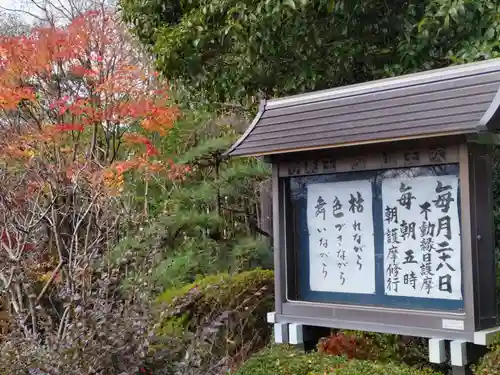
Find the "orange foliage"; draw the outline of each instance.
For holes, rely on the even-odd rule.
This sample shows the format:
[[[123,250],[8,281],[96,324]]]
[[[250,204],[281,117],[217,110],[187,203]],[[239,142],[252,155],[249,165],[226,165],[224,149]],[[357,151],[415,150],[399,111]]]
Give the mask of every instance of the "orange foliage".
[[[174,165],[172,161],[163,159],[154,145],[151,135],[166,136],[179,114],[178,109],[170,104],[166,88],[159,84],[156,73],[143,64],[144,58],[136,52],[113,14],[109,12],[92,11],[85,14],[66,26],[59,28],[34,28],[29,35],[18,37],[4,37],[0,39],[0,159],[19,162],[26,168],[35,164],[40,168],[40,163],[57,164],[46,168],[70,176],[74,171],[86,168],[93,171],[89,176],[93,181],[105,181],[110,186],[122,183],[124,173],[132,169],[140,169],[147,172],[164,173],[173,178],[180,178],[188,169]],[[131,160],[129,151],[132,147],[135,151]]]

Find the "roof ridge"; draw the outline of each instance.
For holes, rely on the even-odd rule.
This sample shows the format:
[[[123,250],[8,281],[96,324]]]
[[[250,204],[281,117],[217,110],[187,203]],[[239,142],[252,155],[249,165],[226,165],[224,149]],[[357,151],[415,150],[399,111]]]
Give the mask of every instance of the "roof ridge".
[[[289,96],[282,98],[269,99],[267,102],[267,108],[278,108],[282,106],[294,105],[304,101],[309,103],[319,101],[337,98],[343,94],[358,95],[364,91],[371,93],[389,89],[394,89],[400,87],[407,87],[432,82],[436,82],[448,80],[458,77],[464,77],[472,75],[485,73],[497,70],[500,70],[500,58],[491,59],[464,64],[454,65],[442,68],[422,71],[398,76],[383,78],[375,80],[327,89],[294,95]],[[491,70],[487,68],[496,68]],[[480,70],[481,67],[485,70]]]

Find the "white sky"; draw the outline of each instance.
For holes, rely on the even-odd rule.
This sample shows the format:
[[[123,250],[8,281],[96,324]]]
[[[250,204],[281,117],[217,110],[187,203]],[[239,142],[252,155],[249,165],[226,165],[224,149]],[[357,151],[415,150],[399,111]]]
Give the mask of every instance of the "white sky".
[[[38,14],[37,10],[34,6],[29,4],[29,1],[23,0],[0,0],[0,12],[4,12],[4,8],[19,10],[26,10],[35,14]],[[21,12],[15,12],[19,17],[27,22],[30,22],[34,19],[31,17],[25,13]]]
[[[42,16],[43,12],[32,3],[35,2],[39,4],[44,8],[49,4],[49,9],[51,8],[50,4],[61,4],[65,6],[67,5],[67,0],[0,0],[0,12],[5,12],[4,8],[11,9],[23,20],[30,23],[37,19],[24,12],[19,12],[19,10],[23,10],[33,14],[36,16]],[[73,2],[77,4],[88,9],[94,7],[91,5],[95,2],[91,0],[78,0]],[[58,18],[68,20],[61,13],[52,8],[56,17],[56,23]],[[108,0],[104,2],[109,6],[113,6],[116,4],[116,0]],[[97,0],[94,4],[101,4],[101,0]]]

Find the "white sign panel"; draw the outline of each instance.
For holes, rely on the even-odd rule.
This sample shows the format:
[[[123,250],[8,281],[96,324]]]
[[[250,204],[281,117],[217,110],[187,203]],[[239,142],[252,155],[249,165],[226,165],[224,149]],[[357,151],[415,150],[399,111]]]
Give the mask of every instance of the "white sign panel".
[[[462,300],[461,279],[461,242],[458,209],[458,176],[426,176],[409,179],[387,179],[382,182],[382,198],[384,214],[384,247],[385,295],[444,299],[453,300]]]
[[[375,294],[375,259],[372,202],[372,183],[367,180],[354,181],[310,184],[307,188],[307,219],[309,235],[310,266],[310,290],[316,291],[350,293]]]

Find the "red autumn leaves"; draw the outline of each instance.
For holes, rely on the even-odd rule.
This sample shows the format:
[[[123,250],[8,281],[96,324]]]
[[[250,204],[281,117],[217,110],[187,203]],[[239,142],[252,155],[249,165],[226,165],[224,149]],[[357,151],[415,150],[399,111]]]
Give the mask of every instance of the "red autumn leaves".
[[[187,168],[177,166],[170,160],[163,160],[152,140],[152,135],[166,136],[180,112],[169,101],[166,89],[158,83],[157,74],[141,63],[144,59],[131,46],[113,13],[93,11],[85,14],[64,27],[34,29],[28,36],[0,38],[0,108],[4,122],[10,122],[16,112],[22,112],[24,123],[17,127],[18,133],[6,133],[10,140],[3,140],[9,147],[3,147],[3,156],[21,159],[26,163],[33,158],[56,160],[69,171],[75,170],[72,164],[95,158],[107,180],[118,177],[130,169],[145,169],[149,171],[165,172],[175,179],[185,173]],[[108,151],[96,150],[104,144],[108,144]]]

